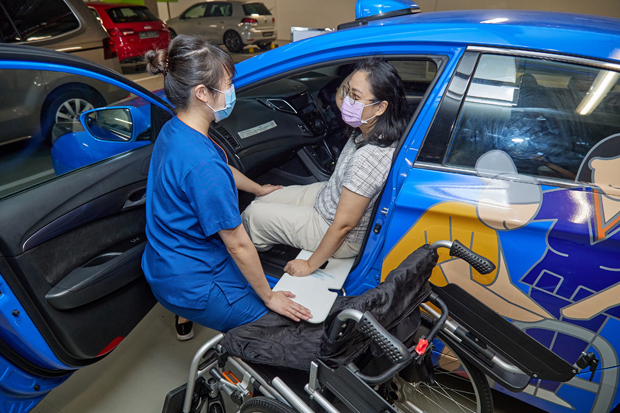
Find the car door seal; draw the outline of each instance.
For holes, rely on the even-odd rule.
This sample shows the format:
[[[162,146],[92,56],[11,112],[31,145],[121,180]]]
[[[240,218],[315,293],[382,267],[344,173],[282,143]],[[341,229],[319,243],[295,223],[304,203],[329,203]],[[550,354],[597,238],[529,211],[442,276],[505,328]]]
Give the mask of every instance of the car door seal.
[[[0,355],[16,367],[31,375],[46,378],[56,378],[69,375],[73,373],[73,370],[53,370],[44,368],[37,365],[28,360],[11,347],[10,345],[0,338]]]

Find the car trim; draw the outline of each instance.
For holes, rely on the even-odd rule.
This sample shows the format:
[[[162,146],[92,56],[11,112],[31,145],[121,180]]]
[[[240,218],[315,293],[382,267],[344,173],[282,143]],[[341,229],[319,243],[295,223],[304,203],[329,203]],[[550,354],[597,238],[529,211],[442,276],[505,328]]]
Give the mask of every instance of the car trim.
[[[464,99],[466,95],[481,53],[465,50],[453,72],[429,127],[419,148],[414,164],[421,162],[436,163],[441,165],[451,139]]]
[[[109,204],[122,205],[124,201],[130,198],[133,193],[146,188],[144,182],[138,182],[129,186],[137,188],[127,195],[126,187],[109,193],[105,195],[90,201],[62,215],[36,231],[22,244],[22,252],[26,252],[39,245],[57,236],[79,227],[95,220],[104,218],[113,214],[121,212],[122,210],[111,209]],[[115,157],[110,157],[98,162],[107,161]],[[115,203],[110,201],[110,198],[117,198]],[[127,153],[122,153],[118,155],[124,155]]]
[[[575,56],[558,54],[546,52],[540,52],[528,50],[514,49],[496,47],[474,46],[468,46],[467,51],[474,51],[484,53],[498,54],[525,57],[532,57],[547,60],[551,60],[577,64],[595,67],[617,71],[620,71],[620,64],[612,63],[594,59]]]
[[[85,49],[79,48],[78,48],[71,50],[65,50],[59,49],[55,51],[57,51],[71,54],[76,53],[88,51],[97,50],[103,49],[103,46],[98,46],[100,47],[83,48]]]
[[[57,378],[69,375],[73,373],[73,370],[54,370],[43,368],[33,363],[22,356],[5,342],[4,340],[0,339],[0,355],[19,369],[22,370],[31,375],[47,378]]]
[[[541,177],[537,175],[523,175],[529,178],[534,178],[537,184],[557,187],[574,188],[590,187],[596,189],[595,185],[585,182],[578,182],[568,181],[546,177]],[[413,168],[432,170],[442,172],[446,172],[477,176],[475,170],[470,168],[454,166],[448,166],[427,162],[416,162]],[[520,179],[520,174],[506,178],[499,175],[497,176],[493,176],[493,179],[497,179],[520,182],[531,183],[531,179]]]

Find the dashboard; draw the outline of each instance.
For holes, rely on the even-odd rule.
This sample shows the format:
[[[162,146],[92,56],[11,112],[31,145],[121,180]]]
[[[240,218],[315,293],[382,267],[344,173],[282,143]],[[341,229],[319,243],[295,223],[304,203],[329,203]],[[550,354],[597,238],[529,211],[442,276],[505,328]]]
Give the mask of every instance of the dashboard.
[[[220,142],[227,151],[231,165],[252,176],[256,176],[292,158],[298,149],[321,142],[328,134],[328,125],[324,116],[324,110],[314,97],[307,84],[301,81],[289,79],[282,79],[277,81],[240,93],[233,111],[229,117],[212,126],[210,133],[212,137]],[[319,90],[334,79],[323,75],[320,80],[311,82],[312,87]]]

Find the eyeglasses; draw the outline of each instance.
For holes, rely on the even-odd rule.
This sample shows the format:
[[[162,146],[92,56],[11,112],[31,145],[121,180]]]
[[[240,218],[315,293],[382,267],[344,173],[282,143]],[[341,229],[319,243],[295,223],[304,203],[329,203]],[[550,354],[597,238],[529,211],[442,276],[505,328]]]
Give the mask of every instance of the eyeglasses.
[[[359,97],[356,93],[351,91],[349,87],[349,86],[342,84],[340,90],[341,88],[341,95],[343,99],[346,95],[347,96],[352,100],[355,102],[360,101],[364,101],[377,102],[377,100],[375,99],[363,99]]]

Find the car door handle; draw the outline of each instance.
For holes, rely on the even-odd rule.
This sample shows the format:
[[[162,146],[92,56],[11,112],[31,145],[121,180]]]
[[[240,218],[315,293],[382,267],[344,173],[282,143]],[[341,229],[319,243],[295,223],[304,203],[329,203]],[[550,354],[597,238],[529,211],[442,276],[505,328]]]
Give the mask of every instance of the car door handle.
[[[131,208],[143,205],[146,203],[146,188],[142,188],[130,194],[123,205],[121,210],[125,210]]]

